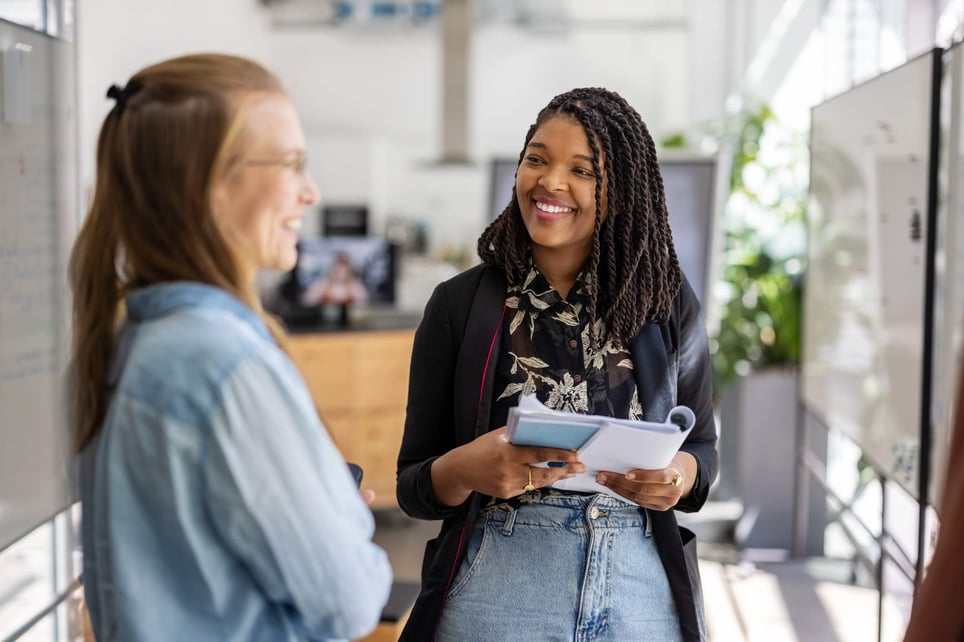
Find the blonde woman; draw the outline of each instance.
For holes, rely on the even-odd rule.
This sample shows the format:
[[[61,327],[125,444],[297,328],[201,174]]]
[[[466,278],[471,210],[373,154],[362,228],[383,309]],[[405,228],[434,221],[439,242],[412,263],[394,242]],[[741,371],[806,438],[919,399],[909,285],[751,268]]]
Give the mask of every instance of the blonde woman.
[[[253,61],[225,55],[193,55],[165,61],[139,71],[123,87],[113,86],[107,94],[116,102],[102,125],[98,146],[95,195],[71,258],[74,317],[73,364],[76,448],[81,455],[83,517],[84,585],[97,641],[182,640],[326,640],[360,637],[375,627],[390,590],[391,572],[385,553],[372,543],[373,520],[344,463],[321,424],[306,387],[283,349],[283,333],[261,309],[253,281],[260,268],[290,269],[296,261],[296,243],[304,209],[318,199],[317,186],[305,171],[305,139],[296,113],[275,77]]]

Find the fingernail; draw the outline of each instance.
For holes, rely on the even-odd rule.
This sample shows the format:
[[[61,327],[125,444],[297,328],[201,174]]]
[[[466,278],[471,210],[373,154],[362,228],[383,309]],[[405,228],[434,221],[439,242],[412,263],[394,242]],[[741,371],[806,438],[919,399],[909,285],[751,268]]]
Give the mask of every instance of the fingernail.
[[[596,482],[601,484],[605,483],[607,479],[605,474],[598,474],[596,478]]]
[[[631,472],[630,472],[625,475],[625,476],[627,480],[635,480],[636,478],[635,474]]]

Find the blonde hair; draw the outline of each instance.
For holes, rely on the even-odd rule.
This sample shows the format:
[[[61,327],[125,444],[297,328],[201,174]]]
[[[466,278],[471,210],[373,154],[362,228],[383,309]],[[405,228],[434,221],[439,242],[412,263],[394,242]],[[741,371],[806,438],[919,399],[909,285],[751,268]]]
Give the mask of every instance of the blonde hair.
[[[113,87],[109,95],[118,101],[103,123],[98,140],[96,184],[92,203],[72,251],[68,273],[73,294],[73,336],[71,369],[74,413],[74,447],[79,452],[98,435],[107,410],[107,369],[114,349],[124,294],[131,290],[158,283],[189,280],[218,286],[238,297],[263,317],[280,345],[285,337],[279,324],[263,311],[253,284],[244,282],[240,263],[220,231],[211,211],[212,191],[238,152],[247,106],[259,96],[284,93],[278,79],[259,64],[245,58],[211,53],[177,57],[145,68],[134,75],[123,90]]]

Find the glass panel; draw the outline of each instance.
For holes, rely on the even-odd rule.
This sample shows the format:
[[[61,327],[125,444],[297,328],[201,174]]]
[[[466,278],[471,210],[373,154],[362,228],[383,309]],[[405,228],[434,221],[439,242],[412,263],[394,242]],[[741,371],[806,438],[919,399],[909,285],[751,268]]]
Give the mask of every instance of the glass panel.
[[[67,600],[63,602],[22,636],[16,642],[82,642],[86,639],[93,639],[84,637],[84,631],[80,624],[80,591],[78,590]]]
[[[60,2],[57,0],[45,0],[44,11],[45,9],[45,30],[47,34],[54,36],[59,36],[61,31],[59,8]]]
[[[6,639],[35,615],[51,604],[56,598],[54,587],[54,523],[48,521],[0,553],[0,639]]]
[[[74,566],[74,553],[79,547],[79,527],[80,509],[79,504],[63,512],[0,552],[0,640],[5,640],[54,603],[71,584],[78,573]],[[70,632],[79,630],[79,590],[76,594],[31,627],[19,640],[63,641],[76,639],[78,635]]]
[[[0,0],[0,19],[6,20],[20,25],[40,31],[44,31],[44,0]]]
[[[62,0],[58,3],[60,7],[60,25],[61,23],[60,37],[68,41],[73,41],[75,36],[75,8],[76,4],[74,0]]]

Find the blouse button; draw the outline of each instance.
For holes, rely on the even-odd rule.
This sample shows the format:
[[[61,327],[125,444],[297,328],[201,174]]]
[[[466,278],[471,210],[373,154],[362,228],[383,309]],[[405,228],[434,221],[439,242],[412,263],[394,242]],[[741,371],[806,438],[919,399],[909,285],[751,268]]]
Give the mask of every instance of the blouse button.
[[[575,348],[578,346],[578,341],[574,339],[571,339],[569,343],[570,347]]]
[[[575,374],[573,378],[576,383],[579,383],[582,379],[581,375],[577,374]]]

